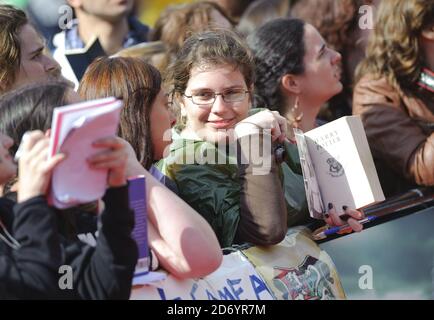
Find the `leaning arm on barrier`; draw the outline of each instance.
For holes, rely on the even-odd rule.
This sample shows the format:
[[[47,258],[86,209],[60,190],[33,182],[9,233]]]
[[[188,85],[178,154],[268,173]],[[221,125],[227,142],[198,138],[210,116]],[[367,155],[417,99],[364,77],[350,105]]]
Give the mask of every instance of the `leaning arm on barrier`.
[[[213,231],[209,225],[199,214],[177,195],[156,180],[136,159],[132,149],[129,149],[128,176],[141,175],[146,176],[147,208],[149,221],[148,228],[149,243],[156,255],[162,267],[178,278],[193,278],[205,276],[219,267],[222,259],[222,255],[218,241]]]

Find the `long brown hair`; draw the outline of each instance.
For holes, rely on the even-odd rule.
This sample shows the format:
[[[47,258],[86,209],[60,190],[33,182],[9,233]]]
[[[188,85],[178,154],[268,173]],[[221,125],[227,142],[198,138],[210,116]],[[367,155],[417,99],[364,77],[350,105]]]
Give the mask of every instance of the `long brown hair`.
[[[420,44],[420,36],[423,30],[433,23],[434,19],[434,0],[382,0],[378,10],[374,34],[370,39],[368,44],[366,57],[359,65],[356,72],[357,81],[365,75],[370,74],[377,78],[385,77],[392,86],[409,94],[417,94],[416,83],[424,66],[423,55]]]
[[[123,99],[124,105],[121,115],[118,131],[118,135],[129,142],[133,148],[140,163],[148,170],[152,164],[154,157],[153,147],[151,139],[150,114],[152,105],[161,88],[161,76],[157,69],[139,58],[117,57],[112,58],[108,57],[102,57],[93,62],[88,68],[81,81],[78,91],[82,98],[86,100],[114,96]]]
[[[0,50],[0,94],[6,92],[12,85],[15,81],[16,74],[19,69],[21,61],[21,47],[19,37],[19,33],[21,29],[28,21],[25,13],[21,10],[8,5],[0,5],[0,42],[2,46]]]

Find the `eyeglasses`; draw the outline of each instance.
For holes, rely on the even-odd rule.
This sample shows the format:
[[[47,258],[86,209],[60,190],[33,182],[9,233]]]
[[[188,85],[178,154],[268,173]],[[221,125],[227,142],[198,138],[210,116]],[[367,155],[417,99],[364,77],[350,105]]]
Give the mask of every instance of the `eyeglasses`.
[[[221,93],[216,93],[212,91],[202,91],[194,94],[190,96],[184,95],[185,97],[190,99],[194,104],[202,106],[209,106],[213,105],[218,95],[222,96],[224,102],[231,103],[240,102],[244,100],[249,91],[244,89],[232,89]]]

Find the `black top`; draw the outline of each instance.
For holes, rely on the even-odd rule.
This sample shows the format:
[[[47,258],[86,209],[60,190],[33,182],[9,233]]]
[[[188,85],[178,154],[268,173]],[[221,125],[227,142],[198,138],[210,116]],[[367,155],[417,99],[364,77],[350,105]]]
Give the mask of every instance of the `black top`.
[[[22,246],[17,250],[10,248],[4,241],[0,239],[0,299],[26,299],[35,298],[42,299],[51,296],[57,289],[58,268],[61,263],[61,247],[53,210],[49,208],[44,197],[36,197],[16,205],[8,199],[0,198],[0,218],[8,230]]]
[[[124,187],[108,189],[104,197],[105,209],[100,218],[96,248],[84,243],[77,238],[71,240],[64,236],[59,236],[58,228],[54,211],[47,204],[43,197],[34,198],[21,204],[16,204],[12,212],[13,201],[2,198],[0,204],[1,219],[15,238],[21,243],[22,247],[18,250],[12,250],[1,240],[0,245],[1,255],[0,268],[0,298],[59,299],[129,299],[134,271],[138,256],[136,242],[130,237],[134,226],[134,216],[128,205],[128,187]],[[63,264],[72,267],[73,284],[71,289],[60,289],[59,281],[66,274],[58,270]],[[90,218],[90,229],[97,228]],[[83,229],[82,225],[77,229]]]
[[[104,197],[105,209],[101,216],[98,230],[97,245],[93,247],[78,240],[71,242],[64,241],[65,260],[63,264],[72,266],[73,272],[73,289],[58,290],[57,298],[68,299],[129,299],[135,266],[138,258],[137,246],[131,235],[134,225],[134,218],[133,211],[129,209],[128,196],[128,187],[124,187],[108,189]]]

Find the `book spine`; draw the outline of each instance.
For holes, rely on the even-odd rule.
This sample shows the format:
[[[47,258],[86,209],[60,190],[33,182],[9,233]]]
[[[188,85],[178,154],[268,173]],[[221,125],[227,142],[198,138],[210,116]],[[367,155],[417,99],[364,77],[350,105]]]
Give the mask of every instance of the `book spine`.
[[[134,211],[135,221],[135,226],[133,230],[132,235],[137,244],[139,253],[139,258],[136,267],[135,276],[140,276],[149,272],[149,262],[150,260],[149,253],[147,227],[147,212],[146,189],[146,181],[144,176],[141,176],[128,179],[129,183],[129,202],[130,208]]]

